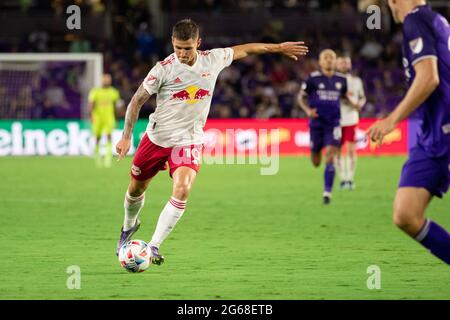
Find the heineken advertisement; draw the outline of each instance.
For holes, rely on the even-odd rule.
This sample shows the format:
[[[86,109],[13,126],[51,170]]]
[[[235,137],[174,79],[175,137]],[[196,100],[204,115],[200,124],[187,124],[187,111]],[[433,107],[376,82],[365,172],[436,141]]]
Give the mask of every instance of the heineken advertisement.
[[[95,141],[94,137],[92,136],[90,123],[86,121],[61,121],[57,120],[47,121],[10,121],[0,120],[0,156],[29,156],[42,155],[65,156],[80,156],[91,155],[94,149]],[[134,131],[133,144],[129,154],[134,153],[140,139],[140,135],[145,131],[147,120],[137,122]],[[113,141],[113,147],[120,139],[123,130],[117,128],[113,133],[112,137]],[[104,145],[106,141],[105,136],[100,143]],[[124,124],[120,123],[119,127],[122,128]]]
[[[309,154],[310,146],[310,139],[307,119],[275,119],[267,120],[245,119],[227,119],[223,120],[211,119],[206,124],[205,128],[204,155],[234,155],[244,152],[253,152],[275,146],[280,155],[288,155]],[[95,141],[88,121],[31,121],[10,121],[0,120],[0,156],[87,156],[93,153]],[[404,121],[398,125],[394,131],[386,136],[380,148],[366,138],[365,131],[376,119],[361,119],[356,132],[356,138],[358,153],[362,155],[405,155],[414,142],[411,136],[416,136],[414,122]],[[135,126],[132,146],[128,154],[134,154],[140,139],[146,130],[147,120],[138,120]],[[122,121],[112,135],[113,144],[112,148],[115,155],[114,145],[121,139],[123,124]],[[101,142],[101,153],[106,142],[105,136]]]

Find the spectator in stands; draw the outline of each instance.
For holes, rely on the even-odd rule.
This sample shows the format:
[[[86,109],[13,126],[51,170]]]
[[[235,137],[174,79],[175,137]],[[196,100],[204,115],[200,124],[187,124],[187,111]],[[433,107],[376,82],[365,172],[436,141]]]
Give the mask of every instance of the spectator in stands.
[[[76,34],[74,36],[74,40],[70,43],[69,51],[73,53],[84,53],[91,52],[91,44],[89,40],[80,35]]]
[[[49,49],[48,44],[50,38],[48,32],[44,30],[44,28],[40,26],[39,25],[36,29],[29,34],[28,41],[31,51],[36,52],[48,52]]]
[[[7,105],[8,101],[8,94],[7,87],[3,86],[0,86],[0,119],[7,119],[13,117],[13,115],[9,114],[9,106]]]
[[[17,118],[21,119],[25,119],[32,115],[32,110],[34,106],[32,96],[32,89],[30,85],[26,85],[22,87],[21,87],[18,94],[17,101],[16,110],[13,111]]]
[[[70,107],[66,99],[64,91],[60,86],[58,86],[54,80],[50,80],[49,85],[44,92],[44,103],[43,118],[66,118],[69,113]]]
[[[362,56],[370,60],[373,60],[378,59],[383,51],[383,47],[373,36],[369,36],[369,37],[362,47],[360,52],[361,56]]]
[[[155,37],[152,35],[146,22],[142,22],[139,27],[136,37],[136,44],[137,52],[142,59],[146,61],[151,58],[157,54],[157,45]]]
[[[26,39],[19,40],[13,39],[5,44],[4,39],[0,39],[2,50],[11,52],[16,51],[48,52],[57,51],[84,52],[95,51],[104,53],[105,71],[112,73],[113,81],[125,101],[129,101],[131,93],[137,88],[153,64],[172,49],[162,46],[167,41],[161,41],[151,32],[152,18],[147,9],[147,1],[137,0],[99,1],[80,1],[83,14],[89,15],[95,12],[112,13],[113,38],[100,40],[83,36],[83,32],[79,33],[80,37],[71,43],[65,41],[61,50],[61,44],[55,44],[54,35],[47,32],[45,26],[37,26]],[[289,63],[285,60],[275,60],[271,57],[250,57],[245,60],[234,64],[222,72],[217,83],[211,107],[211,117],[305,117],[292,101],[298,90],[295,86],[308,76],[312,70],[318,69],[316,59],[306,58],[300,63]],[[355,68],[367,85],[368,103],[361,116],[368,117],[383,113],[379,101],[383,100],[383,107],[390,108],[403,89],[404,77],[402,69],[398,67],[398,60],[401,55],[398,43],[401,39],[401,33],[350,32],[341,30],[341,26],[336,25],[336,29],[330,34],[320,28],[305,35],[303,30],[298,30],[299,38],[310,44],[311,57],[324,46],[333,45],[343,53],[352,54]],[[357,3],[363,1],[332,1],[310,0],[306,1],[294,0],[287,1],[207,0],[168,0],[162,2],[163,10],[169,13],[181,13],[194,9],[206,15],[232,10],[251,14],[264,13],[264,22],[259,39],[281,42],[289,26],[275,19],[270,19],[272,12],[311,12],[318,8],[325,10],[337,17],[350,17],[356,13]],[[71,77],[67,86],[58,80],[59,86],[46,88],[40,85],[33,89],[33,94],[43,95],[41,99],[35,99],[35,105],[42,105],[44,117],[68,116],[71,112],[73,91],[79,92],[75,78]],[[33,1],[29,10],[31,15],[37,7],[41,11],[53,12],[64,17],[68,0],[47,0],[53,7],[42,5],[43,1]],[[202,46],[203,50],[213,47],[225,47],[236,40],[232,38],[215,39],[208,37],[211,42]],[[154,109],[154,101],[150,100],[141,113],[141,117],[147,117]],[[0,87],[0,99],[6,89]],[[239,34],[234,37],[245,37],[245,34]],[[2,118],[6,112],[0,109]],[[4,4],[0,0],[0,11]]]

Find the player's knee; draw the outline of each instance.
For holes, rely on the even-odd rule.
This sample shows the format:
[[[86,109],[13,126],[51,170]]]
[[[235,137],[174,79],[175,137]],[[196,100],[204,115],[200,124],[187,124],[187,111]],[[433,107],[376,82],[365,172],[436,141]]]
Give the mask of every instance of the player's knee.
[[[131,188],[133,189],[128,189],[128,194],[133,197],[138,197],[142,195],[145,191],[145,188]]]
[[[335,157],[333,156],[327,156],[326,160],[326,164],[329,165],[335,164],[334,163],[334,161]]]
[[[393,222],[398,228],[403,229],[408,225],[409,219],[406,215],[402,215],[400,212],[394,211],[393,216]]]
[[[401,229],[407,226],[411,219],[411,216],[409,212],[408,213],[408,208],[402,203],[398,201],[395,201],[393,207],[393,222],[395,225]]]
[[[321,162],[321,160],[320,155],[313,154],[311,157],[311,161],[314,167],[319,167]]]
[[[348,153],[349,157],[353,159],[357,157],[357,155],[356,148],[352,148],[350,149],[349,147],[349,151]]]
[[[394,205],[393,219],[393,223],[400,229],[413,236],[420,230],[422,223],[420,218],[420,214],[413,211],[409,208],[403,205],[399,204]]]
[[[188,196],[192,186],[190,182],[177,182],[179,183],[175,183],[173,189],[173,195],[176,199],[181,200],[186,200]]]
[[[147,187],[147,183],[141,182],[136,180],[132,180],[128,188],[128,194],[133,197],[138,197],[144,193],[146,191]]]
[[[327,164],[331,164],[335,162],[334,161],[338,154],[337,149],[333,148],[330,148],[327,152],[325,158],[325,160]]]

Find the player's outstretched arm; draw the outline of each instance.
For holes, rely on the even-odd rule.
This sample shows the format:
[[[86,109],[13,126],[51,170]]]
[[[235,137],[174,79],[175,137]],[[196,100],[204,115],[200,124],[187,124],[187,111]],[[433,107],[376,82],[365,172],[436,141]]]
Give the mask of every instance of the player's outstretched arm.
[[[116,151],[119,155],[119,160],[123,159],[128,152],[130,148],[132,134],[134,126],[138,118],[140,110],[145,102],[149,99],[150,95],[141,84],[140,86],[132,98],[128,106],[126,111],[124,129],[121,140],[117,143],[116,147]]]
[[[371,140],[381,145],[384,136],[393,131],[398,123],[407,117],[423,103],[434,91],[439,85],[439,76],[437,64],[437,59],[433,58],[428,58],[418,62],[414,67],[416,74],[414,80],[405,97],[388,117],[375,123],[368,129],[367,134]]]
[[[290,58],[294,60],[298,60],[298,58],[307,54],[309,50],[307,46],[304,45],[304,42],[286,42],[278,44],[256,43],[251,43],[235,46],[231,48],[234,50],[234,56],[233,60],[236,60],[244,58],[250,55],[255,55],[273,53],[279,53],[285,55]]]

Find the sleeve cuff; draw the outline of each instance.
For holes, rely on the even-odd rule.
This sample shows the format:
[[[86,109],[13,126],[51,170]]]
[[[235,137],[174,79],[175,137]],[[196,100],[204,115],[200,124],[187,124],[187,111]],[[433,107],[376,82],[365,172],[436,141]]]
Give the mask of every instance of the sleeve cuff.
[[[436,55],[432,54],[430,55],[426,55],[419,57],[412,61],[411,65],[413,66],[419,62],[426,59],[432,58],[437,60],[439,58]]]

